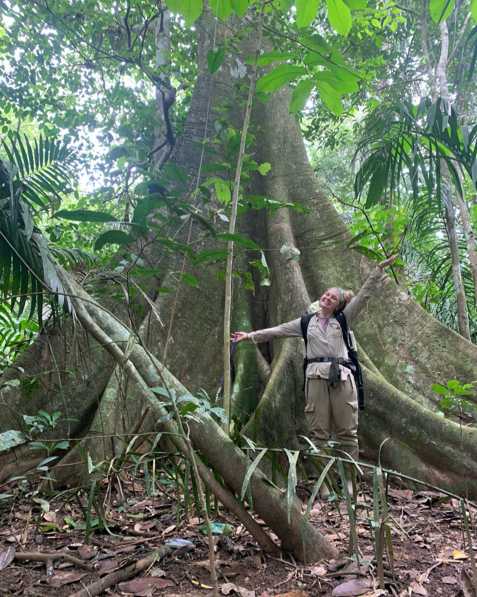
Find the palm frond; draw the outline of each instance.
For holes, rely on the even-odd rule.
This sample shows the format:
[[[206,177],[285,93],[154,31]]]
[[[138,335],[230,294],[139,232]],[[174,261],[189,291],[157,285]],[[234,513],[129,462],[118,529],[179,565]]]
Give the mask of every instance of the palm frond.
[[[9,171],[9,177],[16,183],[20,184],[22,197],[36,210],[52,206],[57,209],[61,201],[62,195],[72,190],[71,186],[73,155],[66,145],[59,141],[41,136],[32,143],[27,136],[19,133],[10,133],[7,138],[0,141],[0,149],[8,162],[3,164]],[[0,198],[6,196],[10,193],[0,185]]]

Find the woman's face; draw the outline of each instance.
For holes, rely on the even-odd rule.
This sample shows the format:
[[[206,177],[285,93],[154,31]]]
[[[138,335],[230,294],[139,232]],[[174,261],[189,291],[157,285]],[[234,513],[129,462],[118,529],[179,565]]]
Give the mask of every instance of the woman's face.
[[[319,299],[319,303],[321,308],[328,312],[334,312],[338,306],[340,302],[340,297],[339,292],[337,288],[328,288]]]

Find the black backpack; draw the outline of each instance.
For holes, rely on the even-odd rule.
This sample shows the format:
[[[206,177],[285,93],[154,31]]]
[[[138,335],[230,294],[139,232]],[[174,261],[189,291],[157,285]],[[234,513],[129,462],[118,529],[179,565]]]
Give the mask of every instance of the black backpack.
[[[364,410],[364,391],[362,371],[358,358],[357,352],[351,345],[350,333],[344,312],[340,311],[335,316],[341,328],[343,337],[351,364],[350,368],[354,377],[357,390],[359,410]],[[304,374],[305,376],[308,363],[308,359],[306,358],[307,342],[307,330],[311,319],[315,314],[311,314],[307,313],[302,316],[300,320],[302,336],[305,343]]]

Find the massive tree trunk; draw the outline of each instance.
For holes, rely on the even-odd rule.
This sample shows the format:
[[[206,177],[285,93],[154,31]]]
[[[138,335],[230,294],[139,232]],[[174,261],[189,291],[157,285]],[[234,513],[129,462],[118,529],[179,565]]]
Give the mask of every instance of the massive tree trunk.
[[[477,429],[464,427],[437,414],[430,384],[456,378],[465,383],[476,379],[477,347],[440,324],[411,299],[405,287],[390,281],[372,298],[356,330],[365,371],[367,405],[359,426],[363,456],[373,459],[382,440],[389,438],[382,451],[382,463],[407,474],[476,498],[477,494]],[[266,103],[255,102],[253,114],[255,160],[272,164],[268,175],[251,180],[249,191],[269,198],[299,204],[305,211],[284,208],[276,211],[259,211],[243,216],[240,228],[262,246],[271,272],[271,287],[261,287],[257,281],[254,293],[238,282],[234,287],[235,327],[245,329],[266,327],[299,316],[326,286],[337,285],[358,289],[373,266],[348,248],[348,230],[331,203],[320,191],[309,163],[299,128],[288,110],[289,90],[281,90]],[[21,377],[20,386],[11,383],[0,392],[5,407],[0,416],[0,431],[19,428],[23,411],[33,415],[40,408],[59,410],[65,415],[50,436],[86,436],[60,464],[66,465],[55,472],[64,483],[76,482],[86,470],[73,466],[85,447],[96,461],[109,458],[123,448],[122,434],[154,429],[156,417],[142,392],[108,356],[97,341],[67,325],[45,343],[44,336],[23,358],[24,375],[13,369],[7,373],[10,380]],[[176,282],[182,259],[178,257],[161,283],[175,290],[167,295],[158,295],[156,306],[165,325],[150,313],[139,330],[144,343],[192,393],[203,387],[213,397],[220,388],[222,373],[222,327],[224,263],[185,268],[200,279],[198,289]],[[257,355],[255,347],[240,345],[236,358],[237,375],[233,392],[237,416],[246,423],[242,432],[267,445],[297,447],[297,433],[303,432],[302,355],[301,340],[286,340],[274,342]],[[198,29],[203,39],[199,49],[199,74],[183,136],[175,151],[174,160],[189,171],[193,187],[202,159],[203,139],[214,135],[214,123],[224,104],[239,106],[242,99],[226,65],[213,77],[203,68],[210,43],[206,27]],[[0,479],[31,465],[23,447],[0,458]],[[190,229],[190,239],[196,251],[214,245],[195,224]],[[250,255],[241,252],[236,259],[236,269],[247,269]],[[298,261],[281,249],[286,245],[300,249]],[[150,248],[149,262],[161,259],[160,247]],[[100,433],[105,439],[89,438]]]

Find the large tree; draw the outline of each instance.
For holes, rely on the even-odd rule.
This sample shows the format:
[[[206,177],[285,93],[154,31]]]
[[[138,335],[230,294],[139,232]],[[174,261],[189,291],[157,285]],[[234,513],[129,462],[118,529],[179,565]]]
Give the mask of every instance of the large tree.
[[[184,124],[168,164],[176,167],[153,173],[147,190],[155,208],[144,223],[147,234],[136,238],[115,259],[115,266],[129,268],[122,280],[127,295],[139,261],[150,269],[147,282],[126,301],[110,291],[119,276],[113,272],[85,276],[85,313],[78,307],[77,315],[89,332],[80,331],[69,318],[46,326],[34,344],[4,376],[1,394],[0,430],[19,429],[23,412],[34,416],[40,408],[63,413],[51,435],[81,438],[53,471],[59,481],[71,484],[87,474],[86,463],[79,470],[77,458],[88,452],[93,462],[108,459],[124,449],[123,435],[156,428],[157,413],[131,368],[125,365],[129,355],[145,381],[153,383],[141,355],[125,342],[125,323],[162,365],[193,394],[204,388],[211,397],[221,388],[224,291],[224,247],[230,239],[221,223],[228,212],[228,192],[220,181],[235,162],[248,87],[247,64],[256,51],[258,13],[223,23],[207,12],[197,23],[197,75]],[[235,257],[233,325],[238,328],[262,328],[299,316],[326,286],[337,285],[358,289],[374,265],[349,249],[350,234],[330,200],[317,187],[295,115],[290,114],[291,91],[284,85],[264,101],[264,78],[254,101],[241,192],[240,234],[234,238],[245,247]],[[380,292],[372,296],[356,330],[366,382],[366,408],[360,420],[362,455],[374,460],[381,445],[381,462],[404,473],[477,498],[477,431],[437,414],[431,385],[453,379],[468,382],[475,380],[477,349],[473,344],[440,324],[410,298],[403,278],[398,285],[390,278]],[[240,431],[260,444],[297,448],[297,434],[303,432],[302,349],[300,340],[277,341],[261,350],[241,345],[235,356],[234,408]],[[342,101],[329,85],[330,73],[352,72],[345,84],[354,88],[354,71],[341,62],[341,54],[317,37],[306,51],[315,52],[318,62],[295,67],[300,77],[317,64],[325,66],[318,89],[324,103],[336,106]],[[192,437],[203,454],[226,477],[226,436],[198,432]],[[157,77],[140,61],[134,64],[156,85],[158,102],[155,136],[148,129],[150,148],[164,147],[164,91],[170,79]],[[84,49],[71,31],[72,12],[67,2],[60,3],[62,15],[55,17],[47,4],[39,1],[40,14],[52,28],[56,19],[62,42]],[[2,456],[0,479],[28,468],[37,456],[23,446]],[[134,33],[141,30],[129,15],[131,6],[138,8],[137,17],[148,3],[126,3],[117,19],[126,25],[126,58],[132,61]],[[264,47],[269,51],[274,34],[289,40],[290,33],[274,14],[264,15]],[[91,34],[90,49],[100,61],[106,46]],[[256,262],[268,271],[269,285],[261,285]],[[86,25],[80,12],[74,22],[95,29],[102,20]],[[76,296],[80,294],[66,277],[65,288]],[[168,218],[170,209],[176,209],[176,230]],[[124,40],[108,48],[108,61]],[[330,21],[339,28],[343,26],[330,11]],[[91,76],[91,87],[99,85],[100,77]],[[228,482],[238,492],[241,479]],[[171,175],[179,166],[183,174],[177,179]],[[119,346],[122,353],[115,353],[109,343]],[[103,321],[97,303],[105,309]],[[166,238],[163,220],[170,229]],[[172,246],[182,252],[165,251]]]

